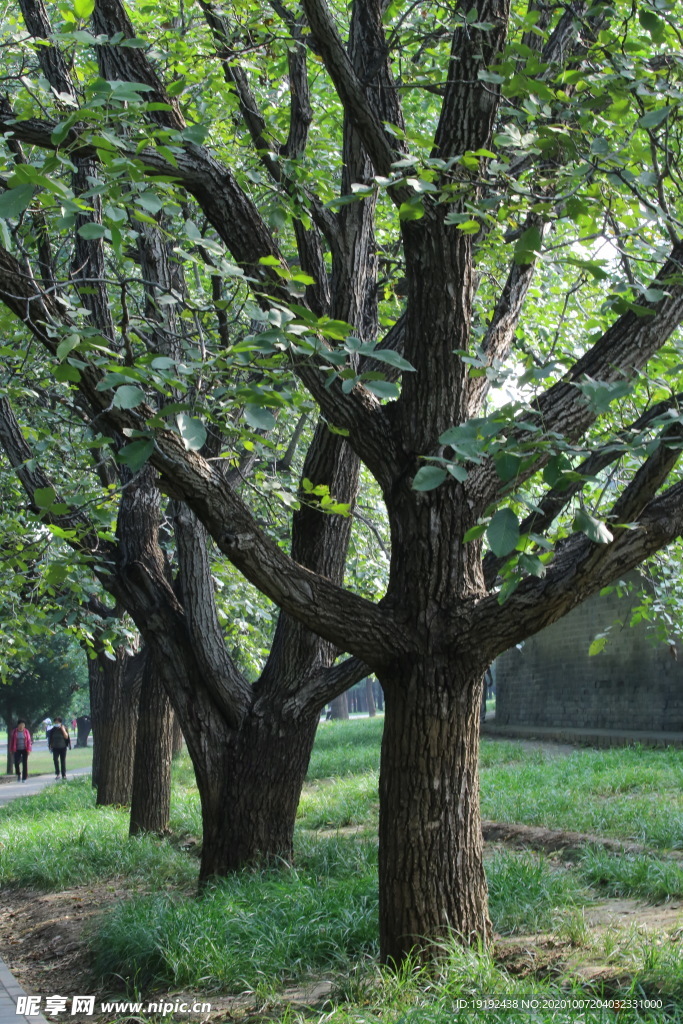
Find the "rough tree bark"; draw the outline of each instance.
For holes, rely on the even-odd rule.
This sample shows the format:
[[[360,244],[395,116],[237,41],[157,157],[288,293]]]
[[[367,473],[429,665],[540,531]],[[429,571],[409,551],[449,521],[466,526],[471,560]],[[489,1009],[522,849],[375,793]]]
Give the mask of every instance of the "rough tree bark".
[[[161,835],[168,831],[171,796],[171,763],[173,750],[174,718],[172,706],[159,675],[151,658],[147,656],[142,672],[139,702],[131,800],[129,834],[133,835],[143,832]]]
[[[173,719],[172,748],[172,758],[174,759],[179,756],[183,748],[183,734],[181,724],[178,717],[174,712]]]
[[[469,675],[464,665],[455,667],[448,657],[430,659],[429,669],[422,663],[403,671],[399,668],[383,676],[385,695],[385,719],[381,753],[379,849],[380,934],[384,961],[399,963],[427,934],[433,942],[454,932],[464,943],[490,938],[491,928],[488,916],[479,803],[478,765],[479,715],[482,683],[475,667]]]
[[[121,648],[116,648],[114,661],[99,651],[96,657],[88,660],[92,724],[93,728],[93,784],[97,789],[97,805],[127,805],[131,800],[137,719],[137,695],[126,682],[126,668],[130,656]]]

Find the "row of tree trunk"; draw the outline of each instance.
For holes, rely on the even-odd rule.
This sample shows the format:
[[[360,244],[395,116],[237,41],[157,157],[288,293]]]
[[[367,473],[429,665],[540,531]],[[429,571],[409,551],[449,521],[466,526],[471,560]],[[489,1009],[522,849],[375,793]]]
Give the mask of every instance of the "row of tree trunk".
[[[97,790],[97,805],[130,805],[130,835],[145,832],[161,834],[167,831],[169,822],[171,760],[182,746],[182,737],[169,700],[152,660],[146,649],[134,655],[121,646],[113,659],[100,652],[89,663],[91,713],[94,735],[92,782]]]

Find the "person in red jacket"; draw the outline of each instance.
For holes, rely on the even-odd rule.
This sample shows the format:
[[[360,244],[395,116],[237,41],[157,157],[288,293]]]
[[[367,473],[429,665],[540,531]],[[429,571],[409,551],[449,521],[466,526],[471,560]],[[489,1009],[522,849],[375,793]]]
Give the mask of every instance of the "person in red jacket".
[[[10,735],[10,752],[13,754],[15,770],[18,780],[25,783],[27,779],[27,766],[28,756],[32,749],[32,742],[31,735],[27,728],[24,720],[19,720],[17,725]]]

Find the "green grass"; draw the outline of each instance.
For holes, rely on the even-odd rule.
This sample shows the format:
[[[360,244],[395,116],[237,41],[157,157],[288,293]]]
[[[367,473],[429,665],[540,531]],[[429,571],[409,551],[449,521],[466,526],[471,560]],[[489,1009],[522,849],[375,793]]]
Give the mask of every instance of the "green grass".
[[[378,773],[373,770],[367,770],[362,774],[316,783],[302,793],[297,815],[298,825],[308,829],[337,829],[352,826],[375,824],[377,814],[377,801]]]
[[[482,815],[490,819],[581,831],[630,840],[658,848],[683,849],[683,759],[678,749],[654,750],[636,747],[604,750],[578,750],[565,757],[554,757],[539,751],[528,751],[509,743],[499,744],[483,744],[481,789]]]
[[[250,991],[277,1008],[279,1024],[444,1024],[482,1020],[482,1013],[457,1001],[474,997],[587,997],[575,977],[529,968],[527,977],[508,972],[487,953],[451,947],[437,973],[428,974],[411,964],[395,974],[377,968],[377,779],[382,719],[321,724],[298,816],[294,867],[241,873],[194,896],[198,859],[183,848],[186,837],[200,834],[199,799],[187,755],[175,761],[170,840],[127,839],[127,814],[121,809],[96,808],[89,780],[78,780],[0,809],[0,884],[50,889],[126,877],[134,896],[111,906],[90,934],[96,970],[105,985],[125,982],[130,992],[187,989],[228,992]],[[681,775],[678,753],[636,750],[578,751],[559,759],[506,741],[482,745],[482,789],[486,816],[637,838],[655,845],[676,845]],[[583,913],[590,901],[613,895],[659,900],[683,893],[683,864],[654,856],[632,857],[589,848],[570,867],[526,851],[501,849],[487,857],[491,917],[497,932],[511,937],[546,931],[579,954],[593,942]],[[662,995],[669,1008],[620,1012],[619,1022],[683,1022],[681,942],[620,934],[600,940],[614,948],[601,954],[615,969],[606,994]],[[277,1002],[282,987],[325,978],[334,983],[331,1001],[320,1014],[302,1012]],[[548,1009],[535,1012],[539,1024],[577,1019],[592,1024],[615,1020],[613,1011],[585,1010],[579,1016]],[[487,1009],[486,1024],[530,1021],[528,1010]]]
[[[377,924],[376,882],[373,870],[351,874],[340,870],[321,876],[304,869],[244,872],[207,889],[198,899],[169,894],[155,895],[117,904],[93,938],[96,971],[102,976],[128,977],[141,987],[201,987],[203,991],[225,990],[232,992],[272,988],[345,967],[351,961],[375,951]]]
[[[30,886],[46,890],[56,890],[118,876],[154,884],[172,884],[186,887],[192,885],[196,877],[196,865],[167,841],[148,836],[128,839],[128,814],[118,808],[94,808],[94,794],[89,779],[78,779],[0,808],[0,886],[15,885]]]
[[[561,911],[583,905],[591,898],[586,885],[571,871],[563,870],[551,865],[547,859],[525,851],[521,853],[506,850],[497,852],[486,862],[486,872],[489,889],[489,912],[496,931],[501,934],[529,933],[550,930]]]
[[[320,723],[318,729],[307,776],[309,780],[355,776],[361,773],[379,770],[379,753],[384,721],[382,715],[374,718],[359,719],[351,721],[326,721]]]
[[[33,750],[28,756],[28,775],[54,774],[54,765],[52,754],[46,750]],[[76,748],[67,751],[66,760],[67,775],[76,768],[90,767],[92,763],[93,750],[91,746],[86,748]]]
[[[579,864],[579,873],[587,884],[607,895],[616,897],[633,896],[654,902],[683,897],[683,861],[662,860],[652,856],[623,854],[613,855],[599,848],[589,848],[582,854]]]

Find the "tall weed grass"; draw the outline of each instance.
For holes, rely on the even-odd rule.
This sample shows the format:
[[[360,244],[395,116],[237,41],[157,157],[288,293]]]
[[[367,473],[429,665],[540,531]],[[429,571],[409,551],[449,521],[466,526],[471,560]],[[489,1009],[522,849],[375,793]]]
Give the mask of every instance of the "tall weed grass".
[[[108,807],[96,808],[90,780],[83,778],[9,804],[0,809],[0,886],[15,885],[30,886],[46,890],[56,890],[118,876],[156,885],[172,884],[184,887],[191,885],[196,877],[196,864],[166,841],[149,836],[128,837],[129,818],[126,811]]]
[[[481,802],[483,816],[495,820],[570,829],[631,840],[660,848],[683,849],[683,760],[677,750],[654,750],[638,747],[603,750],[577,750],[568,756],[556,757],[540,751],[526,752],[519,747],[516,760],[511,760],[510,743],[497,752],[495,743],[482,744]]]

